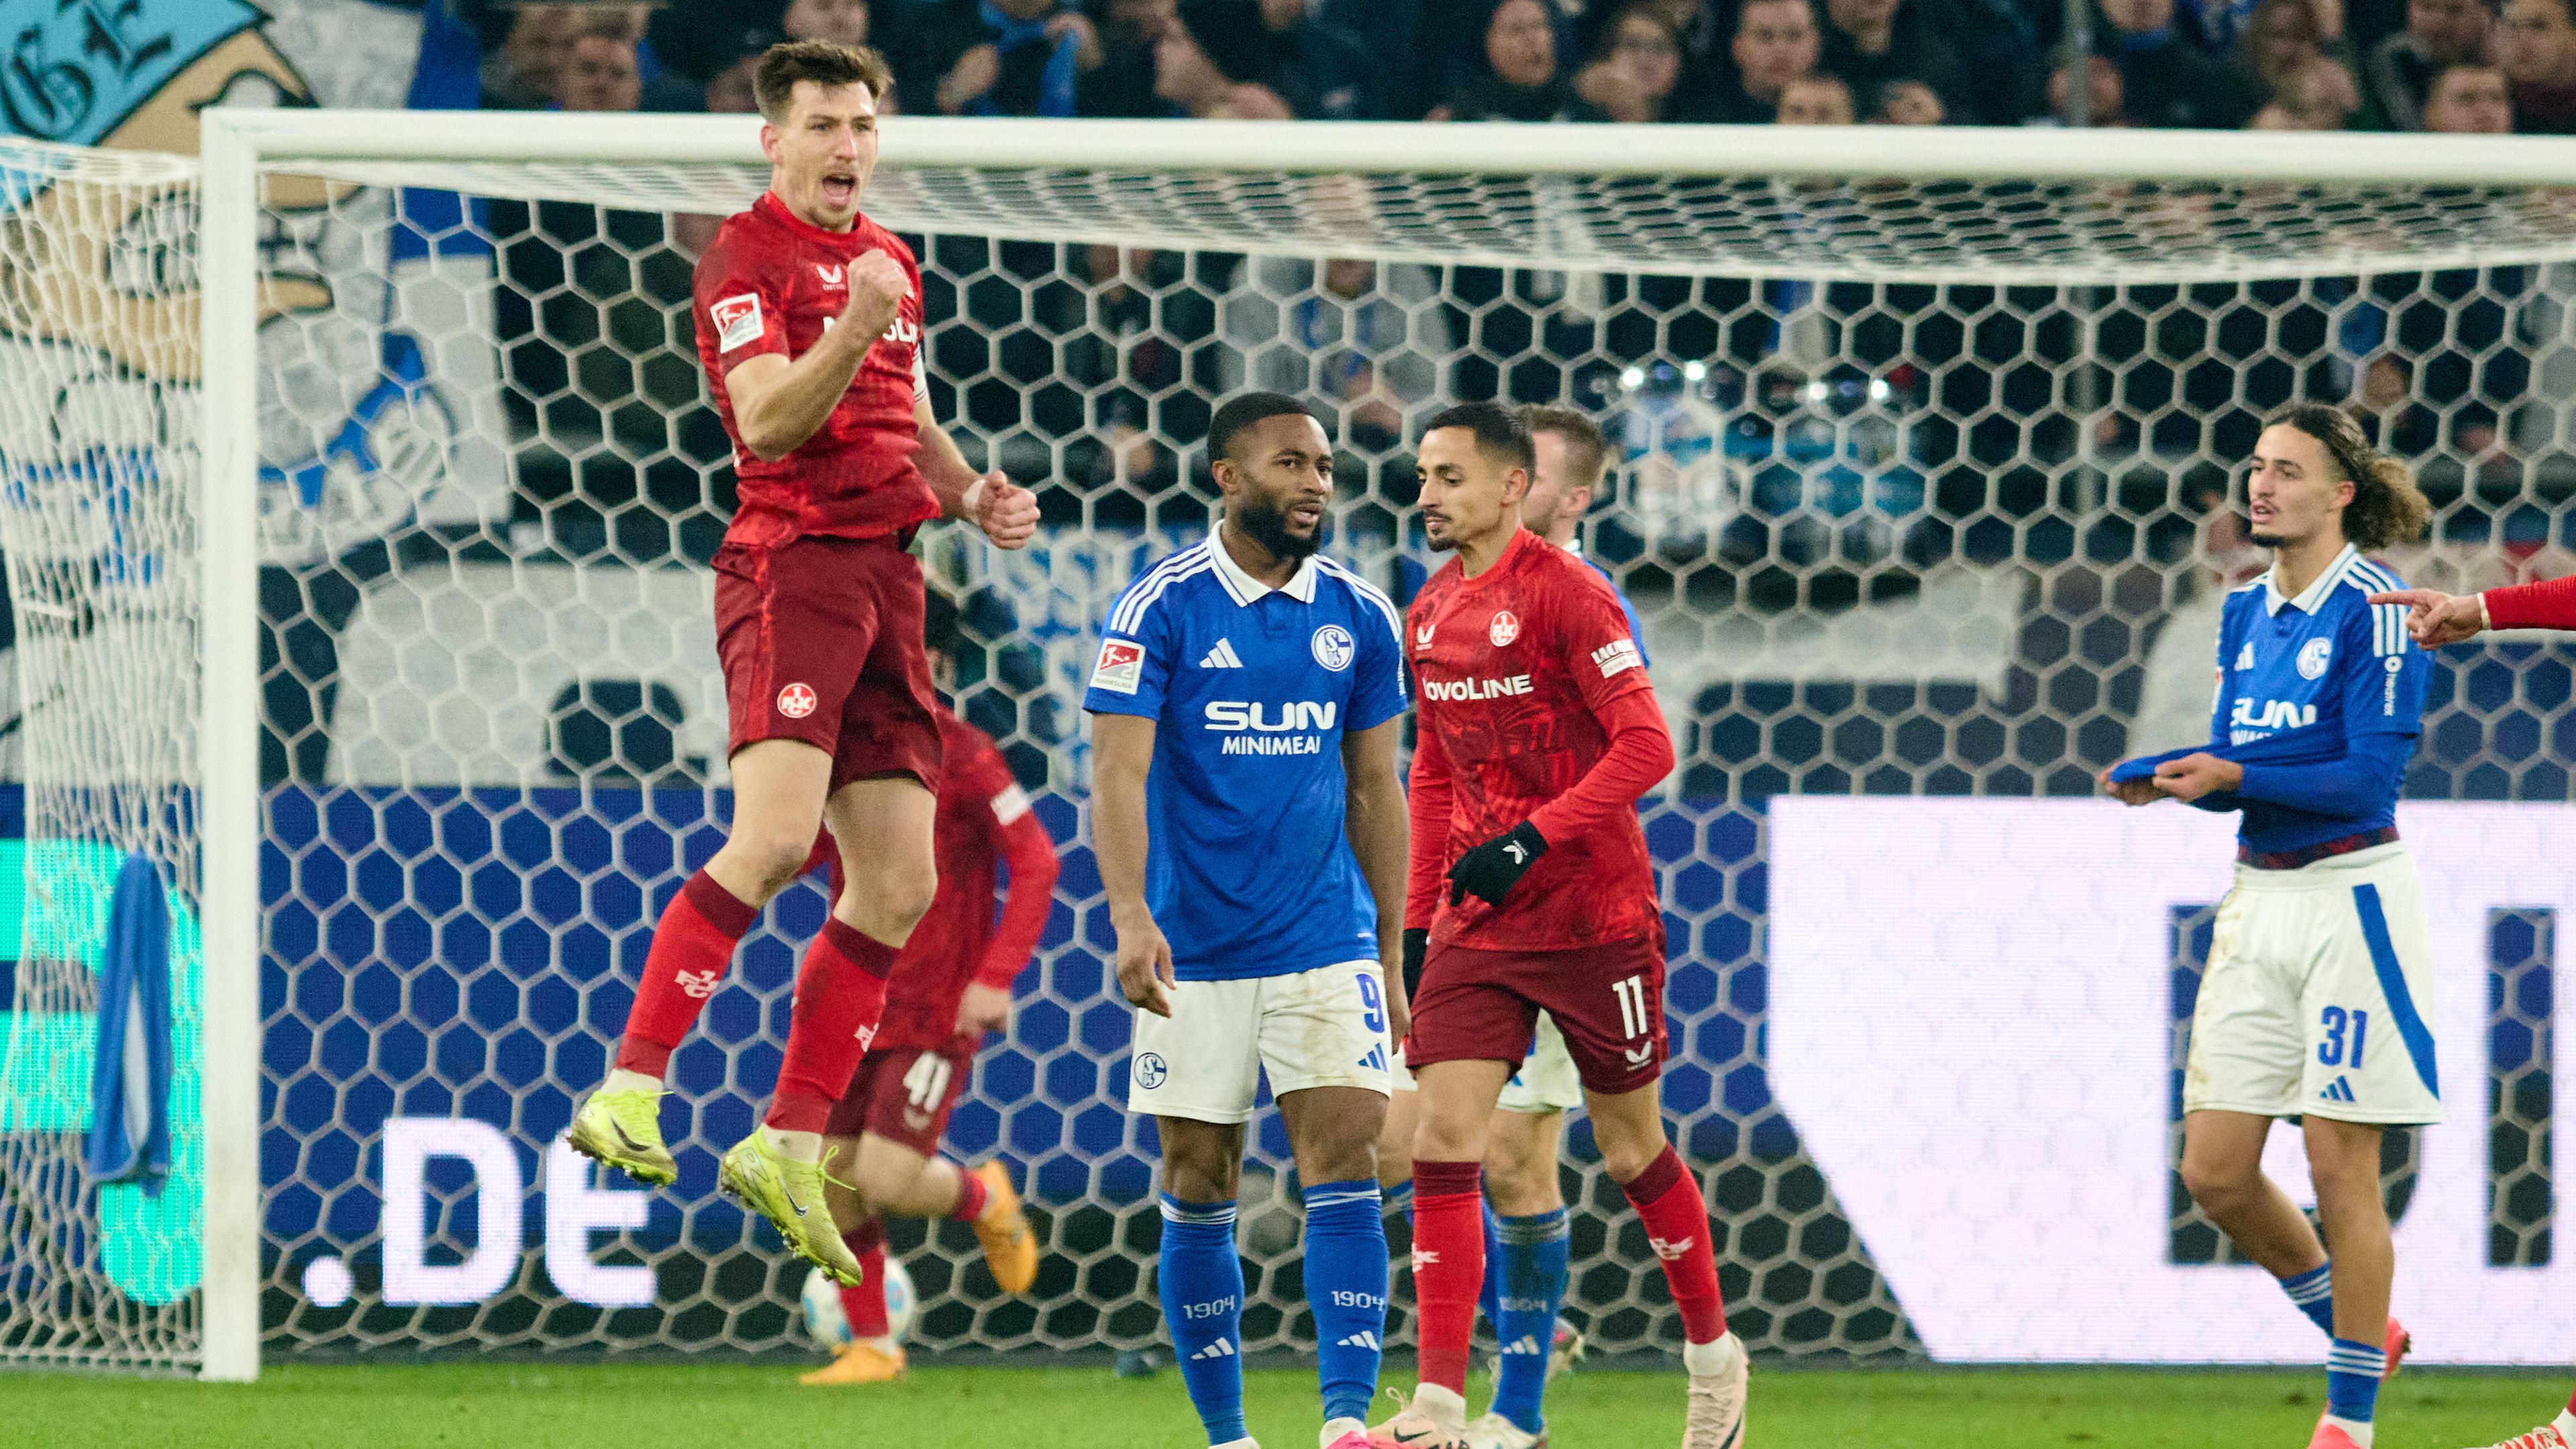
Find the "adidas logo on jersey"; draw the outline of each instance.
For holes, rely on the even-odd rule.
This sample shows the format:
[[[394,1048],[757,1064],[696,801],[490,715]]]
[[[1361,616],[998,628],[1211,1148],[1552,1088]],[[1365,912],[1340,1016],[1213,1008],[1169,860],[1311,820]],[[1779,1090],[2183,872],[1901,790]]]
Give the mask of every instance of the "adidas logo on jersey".
[[[2346,1077],[2340,1075],[2320,1093],[2320,1099],[2331,1102],[2350,1103],[2356,1101],[2356,1097],[2350,1086]]]
[[[1534,1337],[1525,1336],[1501,1348],[1500,1352],[1505,1355],[1535,1356],[1545,1351],[1538,1344]]]
[[[1220,1338],[1191,1354],[1190,1358],[1195,1361],[1214,1360],[1237,1356],[1237,1352],[1231,1341]]]
[[[1198,661],[1198,667],[1212,669],[1233,669],[1245,667],[1231,645],[1230,640],[1221,638],[1215,646]]]
[[[1382,1351],[1382,1345],[1376,1333],[1365,1330],[1338,1341],[1339,1346],[1360,1348],[1375,1351]]]
[[[1359,1066],[1375,1071],[1389,1071],[1389,1065],[1384,1046],[1372,1046],[1371,1051],[1357,1062]]]
[[[2246,671],[2255,668],[2255,658],[2252,645],[2249,640],[2242,646],[2233,667],[2239,671]]]

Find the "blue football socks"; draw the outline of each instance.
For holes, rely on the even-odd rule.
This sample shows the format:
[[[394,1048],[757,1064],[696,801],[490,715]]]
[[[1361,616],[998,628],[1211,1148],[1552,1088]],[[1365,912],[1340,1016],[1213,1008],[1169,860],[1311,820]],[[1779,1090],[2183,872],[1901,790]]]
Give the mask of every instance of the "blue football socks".
[[[1561,1207],[1545,1214],[1499,1219],[1499,1257],[1489,1261],[1488,1281],[1501,1283],[1495,1329],[1502,1346],[1492,1408],[1528,1434],[1543,1432],[1542,1400],[1554,1344],[1555,1327],[1568,1284],[1570,1240],[1566,1210]]]
[[[2279,1280],[2281,1287],[2290,1300],[2324,1332],[2331,1338],[2334,1332],[2332,1302],[2331,1263],[2303,1274]]]
[[[1236,1203],[1188,1204],[1166,1193],[1160,1198],[1164,1222],[1159,1257],[1159,1291],[1184,1385],[1213,1446],[1246,1439],[1239,1331],[1245,1282],[1235,1243]]]
[[[1314,1320],[1324,1419],[1364,1420],[1379,1378],[1389,1283],[1388,1255],[1379,1186],[1372,1178],[1310,1186],[1305,1192],[1304,1287]]]

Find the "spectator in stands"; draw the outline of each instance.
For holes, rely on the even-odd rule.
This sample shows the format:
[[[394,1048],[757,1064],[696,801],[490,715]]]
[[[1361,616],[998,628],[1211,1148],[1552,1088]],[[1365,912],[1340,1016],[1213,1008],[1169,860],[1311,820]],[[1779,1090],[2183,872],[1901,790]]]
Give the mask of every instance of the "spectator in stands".
[[[2136,123],[2127,115],[2123,73],[2113,61],[2099,54],[2084,57],[2083,70],[2086,86],[2084,124],[2088,127],[2125,127]],[[2047,83],[2051,114],[2064,123],[2072,124],[2070,85],[2075,68],[2062,63],[2050,69]]]
[[[1820,73],[1795,80],[1782,92],[1775,123],[1785,125],[1851,125],[1856,119],[1855,99],[1851,85],[1837,74]]]
[[[635,112],[643,107],[643,86],[634,41],[622,26],[602,25],[586,28],[575,40],[557,81],[560,103],[563,110],[579,112]]]
[[[757,111],[754,80],[760,58],[772,46],[784,38],[781,33],[756,27],[745,33],[728,55],[719,54],[720,63],[711,73],[702,93],[703,110],[715,114],[751,114]]]
[[[1429,113],[1428,120],[1547,122],[1572,119],[1579,103],[1558,69],[1556,23],[1544,0],[1499,0],[1486,23],[1482,56],[1485,67]]]
[[[2301,130],[2344,130],[2359,107],[2359,92],[2350,70],[2338,61],[2321,55],[2310,59],[2298,72],[2286,78],[2273,97],[2248,121],[2248,129]]]
[[[2119,69],[2123,98],[2122,114],[2133,124],[2152,127],[2206,127],[2230,129],[2240,126],[2257,107],[2233,82],[2225,69],[2174,29],[2175,0],[2099,0],[2106,24],[2096,38]]]
[[[942,115],[1074,116],[1079,76],[1102,65],[1104,54],[1091,20],[1062,0],[939,0],[905,17],[897,65],[898,93],[911,97],[913,110],[933,108]]]
[[[1903,125],[1939,125],[1947,121],[1947,112],[1939,93],[1924,81],[1901,77],[1881,87],[1879,109],[1870,117],[1871,123]]]
[[[1662,122],[1680,76],[1682,52],[1680,37],[1665,7],[1654,0],[1628,0],[1603,29],[1600,49],[1577,83],[1578,92],[1608,120],[1626,123]]]
[[[2232,67],[2236,84],[2268,105],[2288,101],[2316,62],[2329,58],[2338,63],[2348,62],[2350,56],[2339,35],[2327,36],[2313,0],[2261,0],[2240,32],[2234,48]]]
[[[1309,13],[1305,0],[1258,0],[1265,59],[1258,79],[1279,94],[1298,118],[1348,120],[1381,114],[1392,99],[1378,97],[1369,80],[1371,68],[1356,39]]]
[[[794,40],[820,40],[852,47],[867,45],[871,26],[871,13],[868,0],[790,0],[777,24],[787,37]]]
[[[1093,117],[1147,118],[1169,116],[1172,107],[1155,94],[1156,49],[1165,31],[1175,23],[1175,0],[1105,0],[1098,27],[1103,56],[1100,66],[1082,75],[1077,85],[1077,113]]]
[[[2424,112],[2435,74],[2447,65],[2484,59],[2490,40],[2492,13],[2486,0],[2407,0],[2405,30],[2389,36],[2368,52],[2359,76],[2362,94],[2361,128],[2376,130],[2427,130]]]
[[[2506,0],[2495,55],[2510,84],[2516,132],[2561,135],[2576,133],[2576,23],[2571,23],[2570,0]]]
[[[1782,93],[1791,83],[1815,72],[1821,52],[1821,38],[1812,0],[1741,0],[1736,11],[1736,25],[1730,48],[1734,74],[1715,88],[1713,96],[1690,117],[1719,123],[1760,124],[1775,120]]]
[[[1292,119],[1295,113],[1276,92],[1257,80],[1265,58],[1257,7],[1249,0],[1187,0],[1176,8],[1174,20],[1157,42],[1155,94],[1195,119]]]
[[[1950,46],[1924,23],[1922,6],[1902,0],[1825,0],[1819,69],[1847,81],[1856,108],[1875,111],[1881,89],[1897,79],[1924,81],[1946,100],[1957,93],[1963,81]]]
[[[2501,68],[2480,59],[2443,65],[2431,78],[2422,112],[2423,130],[2446,134],[2511,134],[2514,119],[2508,82]]]
[[[487,109],[542,109],[557,102],[559,77],[567,62],[581,26],[580,7],[567,4],[524,4],[512,14],[508,33],[500,49],[482,65],[482,93]]]

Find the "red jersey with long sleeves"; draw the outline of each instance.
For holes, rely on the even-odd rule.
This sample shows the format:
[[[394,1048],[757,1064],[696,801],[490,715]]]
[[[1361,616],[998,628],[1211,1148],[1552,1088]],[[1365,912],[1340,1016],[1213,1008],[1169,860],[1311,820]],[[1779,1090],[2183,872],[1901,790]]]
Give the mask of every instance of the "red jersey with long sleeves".
[[[955,1039],[959,1003],[973,982],[1007,989],[1027,963],[1048,919],[1058,867],[1054,844],[990,737],[942,707],[936,713],[946,755],[933,828],[938,885],[932,902],[890,969],[885,1009],[871,1048],[938,1047]],[[837,857],[826,834],[816,852],[833,863],[833,894],[841,885]],[[994,900],[999,872],[1008,868],[1007,892],[997,917]]]
[[[937,515],[939,505],[913,461],[919,441],[915,407],[921,396],[922,287],[917,260],[901,240],[861,215],[849,232],[830,232],[798,219],[772,192],[764,192],[750,208],[727,219],[695,269],[694,310],[698,352],[716,411],[734,448],[739,502],[727,539],[745,544],[775,543],[810,534],[869,538],[893,534]],[[849,387],[811,438],[779,459],[761,460],[744,447],[725,381],[732,369],[751,356],[774,352],[792,361],[812,348],[848,304],[847,269],[853,258],[880,249],[900,262],[912,284],[894,322],[869,349]]]
[[[1455,558],[1431,576],[1409,610],[1407,644],[1417,683],[1418,736],[1412,779],[1414,828],[1406,921],[1442,941],[1482,949],[1559,950],[1632,939],[1653,927],[1659,910],[1635,798],[1671,767],[1671,753],[1645,668],[1614,590],[1584,562],[1523,529],[1484,574],[1468,579]],[[1472,896],[1449,906],[1443,872],[1466,851],[1526,821],[1535,823],[1550,844],[1497,908]],[[1639,742],[1580,791],[1623,729]]]
[[[2565,578],[2486,590],[2482,596],[2492,628],[2576,628],[2576,575]]]

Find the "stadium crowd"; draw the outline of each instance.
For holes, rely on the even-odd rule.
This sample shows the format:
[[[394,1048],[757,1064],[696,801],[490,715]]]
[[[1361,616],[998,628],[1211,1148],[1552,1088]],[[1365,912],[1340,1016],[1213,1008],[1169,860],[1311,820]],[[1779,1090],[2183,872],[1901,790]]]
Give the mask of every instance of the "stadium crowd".
[[[484,104],[498,108],[750,111],[750,68],[762,48],[783,37],[875,44],[895,67],[897,110],[952,115],[1853,124],[2012,124],[2569,134],[2576,124],[2576,0],[2338,0],[2094,0],[2088,26],[2071,33],[2059,0],[1001,0],[674,0],[668,4],[463,2],[485,41]]]

